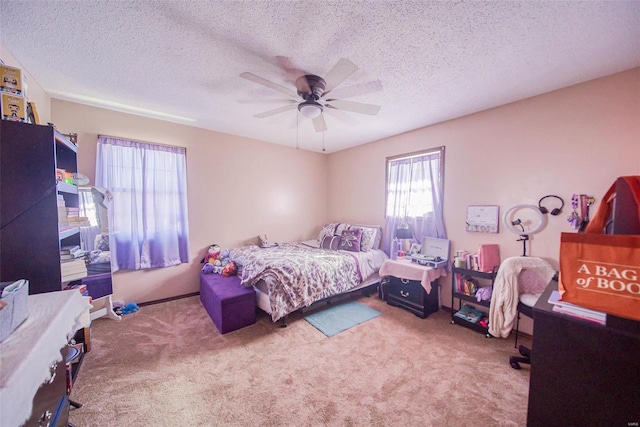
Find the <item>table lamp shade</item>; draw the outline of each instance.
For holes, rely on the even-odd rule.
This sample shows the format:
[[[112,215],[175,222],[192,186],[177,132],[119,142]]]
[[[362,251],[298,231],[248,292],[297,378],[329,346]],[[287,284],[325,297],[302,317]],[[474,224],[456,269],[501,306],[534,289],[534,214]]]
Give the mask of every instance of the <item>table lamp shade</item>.
[[[396,238],[401,239],[412,239],[413,237],[412,233],[410,228],[397,228],[396,231]]]

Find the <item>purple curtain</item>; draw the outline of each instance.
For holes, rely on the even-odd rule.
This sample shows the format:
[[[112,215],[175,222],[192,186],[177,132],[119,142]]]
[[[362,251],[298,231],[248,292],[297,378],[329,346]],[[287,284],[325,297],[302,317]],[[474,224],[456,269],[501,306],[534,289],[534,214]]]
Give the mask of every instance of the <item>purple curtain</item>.
[[[436,150],[420,155],[388,161],[387,194],[387,204],[385,226],[384,249],[389,255],[391,243],[399,226],[408,225],[412,232],[412,241],[421,245],[423,236],[446,238],[443,216],[443,178],[444,146]]]
[[[186,150],[181,147],[164,146],[103,136],[99,136],[97,148],[96,167],[96,186],[108,188],[113,196],[112,207],[109,211],[110,246],[113,272],[119,269],[134,270],[172,266],[188,262],[188,222],[186,168]]]

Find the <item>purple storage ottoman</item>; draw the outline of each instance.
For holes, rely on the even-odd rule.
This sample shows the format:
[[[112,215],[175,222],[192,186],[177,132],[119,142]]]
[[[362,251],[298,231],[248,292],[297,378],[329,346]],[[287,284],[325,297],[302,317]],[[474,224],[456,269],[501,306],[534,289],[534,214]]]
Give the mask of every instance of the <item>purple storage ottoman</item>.
[[[224,334],[256,323],[256,295],[253,287],[245,287],[240,285],[240,278],[236,276],[225,277],[218,274],[208,274],[200,273],[200,296],[201,302],[207,312],[220,332]]]
[[[112,283],[112,276],[110,272],[105,273],[97,274],[87,276],[82,279],[82,284],[86,285],[87,291],[91,297],[95,300],[113,294]]]

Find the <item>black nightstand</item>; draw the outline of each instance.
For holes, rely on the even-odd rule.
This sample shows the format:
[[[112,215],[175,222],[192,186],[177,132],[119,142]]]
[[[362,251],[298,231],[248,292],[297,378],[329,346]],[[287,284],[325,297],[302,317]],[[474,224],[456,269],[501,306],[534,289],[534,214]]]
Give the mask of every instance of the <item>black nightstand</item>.
[[[388,276],[382,281],[382,286],[386,288],[384,293],[386,301],[390,305],[404,308],[410,311],[420,318],[425,318],[431,314],[439,310],[439,286],[436,278],[432,283],[430,293],[427,293],[420,281],[399,278],[392,276]]]

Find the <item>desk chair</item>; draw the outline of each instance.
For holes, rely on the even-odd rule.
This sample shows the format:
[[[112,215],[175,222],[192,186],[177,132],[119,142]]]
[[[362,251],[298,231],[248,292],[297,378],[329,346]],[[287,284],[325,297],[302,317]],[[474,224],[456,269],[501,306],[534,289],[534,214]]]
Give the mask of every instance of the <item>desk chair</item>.
[[[518,349],[521,357],[514,356],[510,356],[509,361],[510,364],[513,369],[520,369],[520,363],[531,364],[531,349],[523,345],[518,346],[519,324],[521,314],[533,319],[533,307],[537,302],[542,292],[541,290],[539,293],[533,294],[526,293],[520,294],[517,309],[516,328],[515,343],[514,347]],[[557,271],[551,279],[557,281],[558,277]],[[521,275],[519,279],[527,280]]]
[[[522,294],[519,298],[517,309],[516,332],[514,348],[518,348],[521,357],[514,356],[510,356],[509,361],[510,364],[513,369],[520,369],[520,363],[531,364],[531,349],[523,345],[518,346],[519,324],[521,314],[523,314],[530,318],[533,318],[533,307],[536,303],[540,295],[541,294]]]

